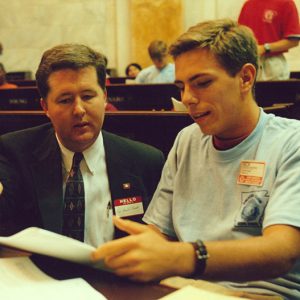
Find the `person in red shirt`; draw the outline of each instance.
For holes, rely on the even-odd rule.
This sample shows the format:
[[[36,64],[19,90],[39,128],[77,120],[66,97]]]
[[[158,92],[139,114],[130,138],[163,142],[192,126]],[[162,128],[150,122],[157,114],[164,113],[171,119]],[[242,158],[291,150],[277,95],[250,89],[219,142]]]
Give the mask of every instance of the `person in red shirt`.
[[[0,89],[8,89],[17,88],[17,85],[13,84],[7,82],[6,78],[6,74],[4,66],[1,62],[0,65]]]
[[[258,80],[281,80],[288,79],[290,75],[288,64],[283,54],[289,50],[289,49],[298,45],[300,37],[300,31],[299,18],[296,6],[293,0],[249,0],[244,3],[239,16],[238,22],[251,28],[255,35],[258,43],[258,52],[260,56],[260,71],[258,74]]]

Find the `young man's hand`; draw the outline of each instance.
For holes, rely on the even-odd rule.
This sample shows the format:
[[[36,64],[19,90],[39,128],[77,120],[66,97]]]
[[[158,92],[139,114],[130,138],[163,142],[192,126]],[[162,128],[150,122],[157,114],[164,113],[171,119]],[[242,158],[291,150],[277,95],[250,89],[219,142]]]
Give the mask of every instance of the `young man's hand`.
[[[130,234],[129,236],[106,243],[93,252],[92,256],[93,260],[104,259],[106,265],[113,270],[120,276],[126,276],[133,280],[142,281],[158,280],[173,275],[189,275],[194,271],[195,257],[193,246],[189,243],[175,242],[168,241],[163,235],[154,230],[152,226],[144,225],[127,220],[114,217],[114,224],[120,229]]]

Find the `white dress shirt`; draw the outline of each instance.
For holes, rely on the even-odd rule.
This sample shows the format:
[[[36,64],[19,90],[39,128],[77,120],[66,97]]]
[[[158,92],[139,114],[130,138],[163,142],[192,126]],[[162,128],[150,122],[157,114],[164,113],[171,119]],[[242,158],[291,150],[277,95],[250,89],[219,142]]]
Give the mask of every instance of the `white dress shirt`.
[[[83,152],[84,159],[80,162],[80,168],[84,182],[85,196],[85,225],[84,242],[95,247],[97,247],[105,242],[113,239],[114,233],[114,227],[112,221],[112,211],[111,198],[106,163],[102,132],[91,146]],[[71,169],[74,152],[71,151],[62,145],[57,136],[56,137],[61,150],[62,158],[63,182],[63,194],[65,191],[67,176]]]

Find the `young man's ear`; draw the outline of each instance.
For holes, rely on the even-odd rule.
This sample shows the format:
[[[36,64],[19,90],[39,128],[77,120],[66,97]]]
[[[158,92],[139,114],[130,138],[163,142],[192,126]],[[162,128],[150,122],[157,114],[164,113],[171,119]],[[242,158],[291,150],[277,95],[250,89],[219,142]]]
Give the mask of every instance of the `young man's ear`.
[[[40,104],[43,110],[47,116],[48,117],[49,117],[48,110],[47,101],[45,99],[41,98],[40,99]]]
[[[248,63],[242,67],[242,68],[240,72],[241,92],[246,92],[251,91],[254,84],[255,83],[256,71],[255,67],[252,64]]]

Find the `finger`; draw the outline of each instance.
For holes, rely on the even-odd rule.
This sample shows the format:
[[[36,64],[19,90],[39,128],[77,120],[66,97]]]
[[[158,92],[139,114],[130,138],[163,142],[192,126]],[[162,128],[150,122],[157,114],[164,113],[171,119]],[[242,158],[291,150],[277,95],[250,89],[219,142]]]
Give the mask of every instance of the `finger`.
[[[148,282],[152,280],[153,280],[152,276],[142,271],[137,269],[137,267],[133,266],[129,266],[127,267],[121,268],[116,271],[115,274],[122,277],[126,277],[133,281],[140,282]]]
[[[114,223],[117,228],[130,234],[130,235],[137,234],[144,232],[148,229],[148,226],[132,221],[119,218],[120,217],[113,216],[113,221]]]
[[[125,266],[114,270],[114,273],[118,275],[118,276],[127,277],[136,277],[137,275],[135,271],[132,266]]]
[[[139,281],[143,281],[142,278],[143,277],[145,276],[145,272],[142,271],[141,266],[140,267],[139,264],[134,265],[129,265],[121,267],[115,270],[113,272],[119,276],[126,277],[132,280]]]
[[[131,251],[129,251],[125,253],[118,256],[109,256],[105,258],[105,264],[110,268],[115,270],[126,267],[130,266],[134,266],[138,265],[141,261],[141,256],[137,254],[140,251],[135,251],[134,249]]]
[[[102,259],[109,257],[118,256],[127,252],[136,246],[137,242],[135,236],[129,236],[122,238],[111,241],[104,244],[99,247],[94,251],[92,252],[91,257],[94,261]]]

